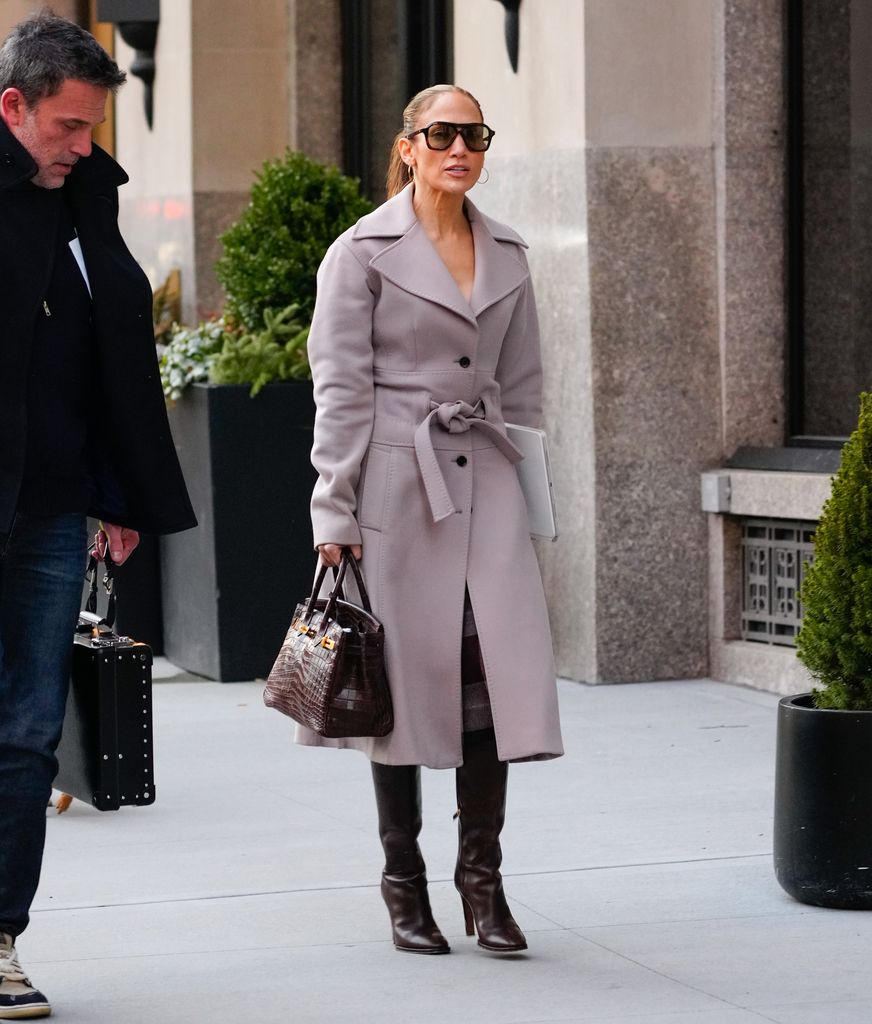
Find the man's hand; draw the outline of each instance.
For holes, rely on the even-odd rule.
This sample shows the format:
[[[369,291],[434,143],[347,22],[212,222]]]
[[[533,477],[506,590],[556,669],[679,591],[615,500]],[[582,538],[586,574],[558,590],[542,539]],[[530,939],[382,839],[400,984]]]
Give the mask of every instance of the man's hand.
[[[100,522],[100,528],[95,537],[95,547],[98,560],[105,560],[107,545],[115,565],[122,565],[138,545],[140,538],[137,531],[109,523]]]

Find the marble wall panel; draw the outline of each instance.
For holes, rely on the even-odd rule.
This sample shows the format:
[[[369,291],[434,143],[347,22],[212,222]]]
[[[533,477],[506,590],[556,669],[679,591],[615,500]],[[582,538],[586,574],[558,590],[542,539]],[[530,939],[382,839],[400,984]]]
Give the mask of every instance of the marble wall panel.
[[[741,445],[781,445],[786,435],[786,319],[784,161],[783,148],[765,148],[761,150],[743,150],[744,160],[735,159],[736,154],[728,152],[725,188],[725,215],[723,227],[724,294],[723,299],[724,333],[723,383],[724,401],[723,452],[727,458]]]
[[[587,150],[591,314],[596,463],[597,658],[599,678],[610,681],[688,677],[705,673],[707,666],[707,528],[698,500],[699,468],[716,465],[721,457],[717,261],[714,160],[711,149],[632,149],[624,147]]]
[[[340,7],[338,0],[289,0],[289,139],[292,147],[323,163],[342,166],[342,49]]]
[[[723,27],[723,67],[719,70],[723,108],[721,136],[717,144],[721,171],[720,223],[723,288],[722,300],[723,450],[727,458],[741,445],[782,445],[787,431],[786,364],[786,115],[784,69],[784,6],[782,0],[725,0]]]
[[[724,0],[723,24],[725,72],[728,80],[724,96],[724,126],[729,150],[757,150],[770,147],[781,149],[784,144],[785,123],[784,94],[784,0]]]

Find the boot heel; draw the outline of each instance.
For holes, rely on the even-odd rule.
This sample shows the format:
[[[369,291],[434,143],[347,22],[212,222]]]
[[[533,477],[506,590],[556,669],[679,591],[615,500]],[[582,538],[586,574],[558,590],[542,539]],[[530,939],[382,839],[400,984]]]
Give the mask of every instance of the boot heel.
[[[464,914],[465,932],[467,936],[474,936],[475,932],[474,917],[472,908],[463,895],[461,893],[461,900]]]

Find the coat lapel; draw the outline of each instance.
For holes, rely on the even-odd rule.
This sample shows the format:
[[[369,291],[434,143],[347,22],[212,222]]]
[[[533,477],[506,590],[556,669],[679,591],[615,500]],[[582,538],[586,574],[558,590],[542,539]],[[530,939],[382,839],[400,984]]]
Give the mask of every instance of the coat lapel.
[[[476,264],[472,300],[467,303],[453,278],[416,218],[412,204],[412,188],[408,187],[359,222],[353,232],[354,238],[383,238],[391,241],[370,259],[370,266],[392,283],[406,291],[442,306],[473,323],[481,312],[520,286],[528,275],[526,267],[501,241],[508,241],[524,246],[523,240],[513,232],[482,215],[467,198],[466,204],[473,231]]]
[[[475,247],[475,280],[470,302],[473,313],[477,317],[489,307],[521,286],[530,274],[524,261],[520,259],[516,246],[526,247],[526,243],[512,230],[486,217],[467,201]],[[512,242],[513,246],[506,246],[501,242]]]
[[[417,220],[413,227],[397,241],[380,252],[370,261],[370,265],[387,279],[404,290],[445,307],[468,321],[475,322],[471,308],[460,292],[453,278]]]

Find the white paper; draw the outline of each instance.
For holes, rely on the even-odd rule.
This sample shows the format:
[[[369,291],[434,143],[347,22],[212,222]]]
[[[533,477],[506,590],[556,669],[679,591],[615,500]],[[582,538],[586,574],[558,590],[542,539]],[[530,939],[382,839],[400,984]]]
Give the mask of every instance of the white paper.
[[[69,242],[69,246],[84,279],[90,295],[91,291],[90,284],[86,268],[81,245],[79,238],[77,236]]]

